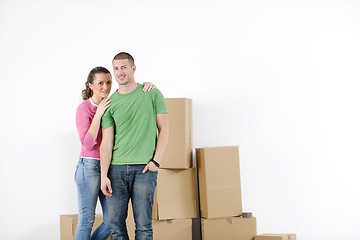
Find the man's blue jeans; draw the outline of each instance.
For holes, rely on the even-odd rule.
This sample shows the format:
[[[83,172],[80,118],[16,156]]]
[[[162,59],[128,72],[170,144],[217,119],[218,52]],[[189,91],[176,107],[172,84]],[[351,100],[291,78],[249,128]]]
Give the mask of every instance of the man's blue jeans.
[[[111,182],[112,192],[112,197],[107,197],[108,209],[108,213],[111,231],[111,240],[127,240],[129,239],[126,226],[126,220],[127,216],[129,199],[131,199],[133,210],[136,230],[135,231],[135,240],[153,240],[152,223],[152,211],[154,192],[157,181],[157,171],[153,172],[149,170],[145,173],[141,173],[145,165],[140,164],[138,165],[110,165],[108,176]]]
[[[103,240],[107,239],[110,234],[110,226],[108,222],[108,215],[107,217],[108,210],[106,201],[105,197],[100,189],[100,161],[95,159],[81,158],[80,157],[75,174],[75,181],[77,186],[78,194],[78,199],[79,215],[77,228],[75,238],[77,240]],[[97,198],[99,198],[101,204],[103,215],[103,222],[93,233],[90,238],[90,236],[93,225],[95,217],[95,210],[97,202]]]

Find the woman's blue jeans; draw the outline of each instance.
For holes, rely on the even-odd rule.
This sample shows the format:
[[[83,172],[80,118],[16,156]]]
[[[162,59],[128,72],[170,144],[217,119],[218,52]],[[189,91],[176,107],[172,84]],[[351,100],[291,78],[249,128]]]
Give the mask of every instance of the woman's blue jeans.
[[[135,240],[153,240],[152,221],[152,211],[154,192],[157,181],[157,171],[153,172],[149,170],[145,173],[141,173],[145,165],[130,165],[110,165],[108,176],[111,182],[112,192],[112,196],[107,198],[108,210],[108,214],[111,230],[111,240],[127,240],[129,239],[126,226],[126,220],[127,216],[129,199],[131,199],[135,223]]]
[[[77,167],[75,174],[75,181],[77,186],[78,194],[78,199],[79,215],[77,228],[75,238],[77,240],[104,240],[108,238],[110,234],[110,226],[108,220],[108,210],[106,201],[105,197],[100,189],[100,161],[96,159],[80,158]],[[97,203],[98,197],[101,204],[103,215],[103,221],[101,225],[95,230],[91,236],[90,236],[94,221],[95,217],[95,210]]]

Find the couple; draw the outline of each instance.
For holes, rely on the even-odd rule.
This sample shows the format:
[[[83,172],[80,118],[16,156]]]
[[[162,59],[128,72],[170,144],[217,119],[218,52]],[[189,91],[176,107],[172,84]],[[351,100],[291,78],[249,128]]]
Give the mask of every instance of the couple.
[[[165,150],[169,135],[168,118],[165,100],[161,92],[150,83],[139,84],[135,82],[134,73],[136,69],[133,57],[124,51],[116,55],[112,62],[114,76],[120,88],[108,98],[111,88],[112,81],[110,72],[104,67],[96,67],[90,71],[86,84],[86,88],[82,91],[82,96],[85,101],[78,106],[76,114],[76,122],[81,145],[80,157],[75,174],[75,180],[78,190],[79,220],[76,233],[76,240],[92,239],[97,240],[107,239],[110,234],[112,240],[129,239],[125,222],[127,215],[129,199],[131,199],[136,227],[135,239],[152,239],[152,211],[153,199],[157,178],[157,170],[160,166],[161,158]],[[95,209],[98,196],[102,207],[104,221],[94,232],[90,237],[95,215]]]

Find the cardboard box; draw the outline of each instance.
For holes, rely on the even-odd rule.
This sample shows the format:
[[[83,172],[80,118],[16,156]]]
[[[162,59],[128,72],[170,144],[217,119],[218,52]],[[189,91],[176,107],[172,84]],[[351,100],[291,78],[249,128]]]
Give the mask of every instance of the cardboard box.
[[[192,240],[192,219],[174,219],[172,220],[152,220],[153,228],[153,239],[158,240]],[[130,239],[135,239],[135,225],[132,219],[131,221],[127,221],[127,225],[128,233]]]
[[[154,239],[159,240],[191,240],[192,238],[192,219],[175,219],[171,220],[153,220],[153,229]]]
[[[165,98],[168,109],[169,115],[169,128],[170,135],[169,140],[161,161],[161,168],[170,169],[186,169],[192,167],[192,103],[191,99],[183,98]]]
[[[296,234],[263,234],[255,236],[255,240],[296,240]]]
[[[75,240],[75,236],[78,220],[78,214],[71,214],[67,215],[60,215],[60,239],[63,240]],[[96,215],[95,218],[93,227],[92,231],[94,231],[102,222],[102,215]],[[107,239],[110,240],[110,238]]]
[[[256,225],[256,218],[228,217],[230,218],[214,219],[207,219],[201,218],[202,240],[218,240],[222,239],[231,240],[253,240],[256,235],[257,230]]]
[[[201,217],[206,218],[215,218],[233,216],[240,216],[242,213],[242,202],[240,176],[239,149],[237,146],[228,146],[226,147],[221,147],[199,148],[196,149],[197,166],[198,172],[199,192]]]
[[[171,220],[152,220],[153,228],[153,239],[158,240],[192,240],[192,219],[173,219]],[[133,215],[132,207],[130,201],[128,211],[128,217],[126,221],[127,225],[128,233],[130,239],[135,239],[135,225]]]
[[[179,170],[181,169],[159,169],[158,171],[157,186],[155,190],[154,197],[154,202],[153,209],[152,218],[156,220],[175,219],[197,218],[196,205],[196,193],[195,170],[194,168]]]

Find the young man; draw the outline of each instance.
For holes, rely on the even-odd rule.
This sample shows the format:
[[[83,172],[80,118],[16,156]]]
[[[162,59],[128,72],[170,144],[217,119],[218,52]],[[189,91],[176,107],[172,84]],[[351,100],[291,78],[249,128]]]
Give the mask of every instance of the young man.
[[[152,211],[154,191],[157,179],[157,170],[160,165],[162,156],[166,147],[169,135],[167,107],[162,93],[157,89],[146,92],[142,92],[142,85],[136,83],[134,76],[136,68],[133,57],[129,53],[121,52],[114,57],[112,64],[115,77],[119,85],[119,89],[111,96],[111,106],[107,109],[102,118],[102,141],[100,149],[101,167],[101,189],[107,197],[108,211],[112,240],[129,239],[125,223],[127,215],[129,199],[131,199],[136,227],[135,236],[136,240],[145,239],[152,239]]]

